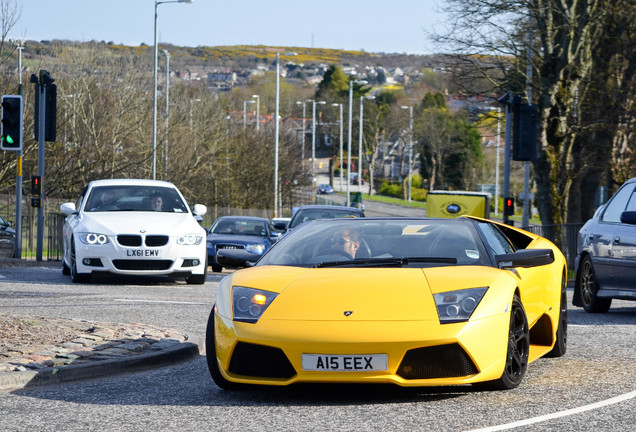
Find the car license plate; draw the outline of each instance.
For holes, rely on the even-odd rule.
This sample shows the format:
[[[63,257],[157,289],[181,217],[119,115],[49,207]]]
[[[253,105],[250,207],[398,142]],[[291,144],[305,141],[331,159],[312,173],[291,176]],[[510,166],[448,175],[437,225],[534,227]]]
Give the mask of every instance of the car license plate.
[[[344,355],[308,354],[302,354],[302,366],[304,371],[332,371],[353,372],[376,371],[384,371],[388,369],[388,358],[387,354],[366,354]]]
[[[159,251],[158,249],[127,249],[125,252],[126,257],[158,257],[160,256]]]

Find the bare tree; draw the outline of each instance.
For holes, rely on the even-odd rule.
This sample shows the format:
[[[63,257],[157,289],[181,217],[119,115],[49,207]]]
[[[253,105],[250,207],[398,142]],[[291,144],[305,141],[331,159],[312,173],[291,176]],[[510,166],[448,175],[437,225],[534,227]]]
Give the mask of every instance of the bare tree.
[[[509,90],[526,93],[526,97],[538,105],[540,116],[539,124],[538,159],[534,164],[535,178],[538,189],[538,205],[543,223],[564,223],[567,219],[568,199],[573,177],[573,150],[578,131],[572,124],[575,97],[585,97],[581,89],[590,78],[593,61],[592,55],[594,46],[599,42],[609,0],[447,0],[447,10],[452,18],[452,25],[448,33],[435,38],[446,47],[453,49],[455,66],[464,73],[464,79],[470,81],[477,79],[483,84],[482,93],[499,94]],[[526,82],[526,72],[528,65],[532,71],[532,81]]]

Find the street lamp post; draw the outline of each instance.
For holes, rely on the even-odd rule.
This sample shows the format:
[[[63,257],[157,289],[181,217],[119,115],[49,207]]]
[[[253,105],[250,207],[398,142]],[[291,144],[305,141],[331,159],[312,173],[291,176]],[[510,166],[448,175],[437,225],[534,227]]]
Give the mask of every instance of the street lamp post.
[[[252,104],[256,102],[253,100],[243,101],[243,127],[244,131],[246,130],[247,118],[247,103]]]
[[[260,95],[256,94],[251,97],[256,98],[256,128],[257,132],[259,130],[260,116]]]
[[[301,148],[301,160],[302,158],[301,164],[304,170],[304,162],[305,148],[306,120],[306,105],[305,105],[307,101],[296,101],[296,104],[301,105],[301,103],[303,108],[302,117],[302,127]]]
[[[162,52],[166,59],[166,86],[165,109],[165,133],[164,152],[164,180],[168,181],[168,141],[169,119],[169,89],[170,85],[169,81],[169,65],[170,55],[168,51],[164,49]]]
[[[408,188],[407,199],[410,203],[412,199],[412,175],[413,141],[413,106],[401,106],[402,109],[409,109],[409,138],[408,161]]]
[[[154,53],[153,82],[153,112],[152,145],[152,179],[156,180],[156,155],[157,133],[157,67],[158,57],[157,34],[157,18],[158,14],[157,12],[159,4],[172,3],[185,3],[190,4],[195,0],[170,0],[168,1],[155,1],[154,16]]]
[[[376,98],[373,96],[360,96],[360,105],[359,112],[360,110],[359,129],[359,138],[358,161],[358,190],[362,192],[362,158],[363,136],[363,103],[364,99],[372,100]]]
[[[339,107],[340,120],[339,121],[340,136],[339,143],[339,187],[340,185],[339,191],[341,192],[343,188],[343,103],[335,103],[331,105]]]
[[[350,178],[349,172],[351,165],[351,151],[352,129],[352,120],[353,98],[353,87],[354,81],[350,79],[349,84],[349,100],[348,123],[348,128],[347,159],[347,186],[346,190],[347,198],[347,206],[350,206]],[[367,84],[367,81],[361,80],[359,81],[355,81],[356,84]]]
[[[315,178],[315,136],[316,130],[315,126],[316,120],[316,104],[326,104],[326,101],[318,101],[312,100],[312,164],[311,168],[312,180],[312,185],[314,189],[316,185]]]

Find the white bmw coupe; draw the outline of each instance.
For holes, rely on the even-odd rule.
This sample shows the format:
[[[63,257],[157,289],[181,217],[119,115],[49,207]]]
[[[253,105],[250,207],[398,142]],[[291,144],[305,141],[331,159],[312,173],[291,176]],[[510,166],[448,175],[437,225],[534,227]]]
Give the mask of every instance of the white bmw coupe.
[[[197,220],[207,212],[206,206],[196,203],[191,211],[179,190],[170,182],[136,179],[109,179],[90,182],[75,203],[65,203],[60,206],[61,212],[67,216],[63,231],[63,274],[70,275],[74,283],[89,283],[92,275],[98,273],[108,273],[126,275],[163,275],[184,276],[188,284],[204,284],[207,272],[206,233]]]

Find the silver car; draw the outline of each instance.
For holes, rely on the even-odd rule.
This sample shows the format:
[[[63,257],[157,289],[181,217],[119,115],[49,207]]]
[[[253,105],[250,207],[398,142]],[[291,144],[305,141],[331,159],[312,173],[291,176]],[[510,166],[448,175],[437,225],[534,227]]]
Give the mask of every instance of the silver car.
[[[632,178],[623,184],[607,203],[596,211],[592,219],[588,220],[579,232],[578,249],[575,265],[577,275],[573,301],[574,306],[581,306],[589,313],[603,313],[609,310],[612,299],[636,300],[636,178]]]

